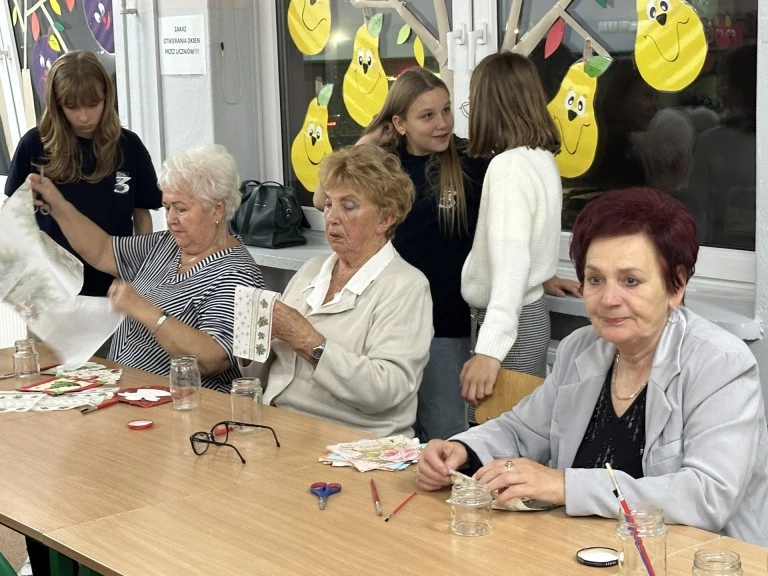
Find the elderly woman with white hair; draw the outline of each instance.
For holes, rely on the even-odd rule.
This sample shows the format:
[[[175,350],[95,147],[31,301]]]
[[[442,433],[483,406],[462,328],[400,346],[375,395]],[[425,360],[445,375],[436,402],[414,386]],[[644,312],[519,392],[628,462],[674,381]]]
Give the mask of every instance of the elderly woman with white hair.
[[[125,237],[111,236],[82,214],[64,198],[51,180],[32,174],[29,178],[32,187],[51,208],[51,214],[76,252],[94,267],[115,277],[108,294],[115,309],[127,316],[113,338],[109,358],[126,365],[163,375],[168,374],[170,357],[177,355],[195,355],[198,359],[203,386],[221,391],[228,391],[232,379],[241,375],[233,354],[233,300],[236,285],[263,287],[261,272],[240,240],[230,234],[228,224],[240,204],[239,177],[234,160],[223,146],[206,146],[181,152],[164,162],[159,182],[168,230],[140,236]]]

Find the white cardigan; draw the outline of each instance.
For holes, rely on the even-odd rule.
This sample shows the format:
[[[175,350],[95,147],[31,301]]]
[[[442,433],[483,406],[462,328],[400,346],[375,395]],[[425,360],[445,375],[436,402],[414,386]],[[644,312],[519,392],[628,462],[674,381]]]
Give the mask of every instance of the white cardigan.
[[[462,273],[462,295],[467,303],[474,308],[487,309],[485,320],[478,335],[475,352],[503,360],[517,338],[519,316],[523,306],[534,302],[543,295],[542,283],[555,275],[558,260],[562,199],[561,179],[553,154],[545,150],[520,147],[505,151],[491,160],[484,180],[477,228],[472,249],[464,265]]]

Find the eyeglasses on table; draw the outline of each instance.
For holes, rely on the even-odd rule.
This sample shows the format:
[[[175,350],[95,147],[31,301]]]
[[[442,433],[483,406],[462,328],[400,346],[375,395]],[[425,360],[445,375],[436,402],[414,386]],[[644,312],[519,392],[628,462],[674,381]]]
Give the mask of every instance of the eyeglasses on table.
[[[191,435],[189,439],[194,453],[199,456],[204,454],[211,445],[216,446],[227,446],[233,449],[237,454],[243,464],[247,463],[246,462],[239,450],[232,444],[228,443],[228,435],[231,427],[248,427],[264,429],[271,431],[275,441],[276,446],[280,448],[280,443],[273,428],[269,426],[249,423],[230,421],[223,421],[214,425],[209,432],[203,431],[196,432]],[[223,441],[220,437],[223,436]]]

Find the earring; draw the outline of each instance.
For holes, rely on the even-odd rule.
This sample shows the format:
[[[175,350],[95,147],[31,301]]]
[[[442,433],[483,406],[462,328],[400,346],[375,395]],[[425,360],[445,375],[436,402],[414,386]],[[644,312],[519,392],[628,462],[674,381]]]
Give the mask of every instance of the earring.
[[[219,226],[219,220],[216,220],[215,223],[216,228],[220,227]]]
[[[674,308],[671,312],[668,319],[668,324],[675,324],[679,322],[680,318],[680,314],[678,308]]]

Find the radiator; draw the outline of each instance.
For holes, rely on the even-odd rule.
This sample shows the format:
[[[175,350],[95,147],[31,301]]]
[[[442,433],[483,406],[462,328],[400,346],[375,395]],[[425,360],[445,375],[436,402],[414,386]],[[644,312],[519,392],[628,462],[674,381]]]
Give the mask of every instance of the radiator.
[[[20,315],[16,313],[13,307],[0,302],[0,348],[4,348],[13,346],[15,340],[26,337],[26,326]]]

